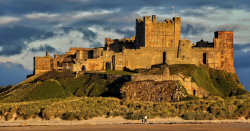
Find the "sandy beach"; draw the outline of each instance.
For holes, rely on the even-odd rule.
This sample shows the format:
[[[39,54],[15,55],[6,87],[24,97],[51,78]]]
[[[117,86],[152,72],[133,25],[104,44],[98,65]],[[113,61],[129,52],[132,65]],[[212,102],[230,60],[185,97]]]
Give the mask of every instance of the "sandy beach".
[[[3,119],[0,120],[0,127],[5,127],[24,126],[62,126],[81,125],[112,125],[131,124],[143,124],[141,120],[129,120],[125,119],[122,117],[108,117],[110,118],[102,117],[95,117],[95,118],[87,120],[75,120],[71,121],[63,120],[59,118],[57,118],[49,120],[43,120],[39,118],[26,120],[12,120],[6,121]],[[184,120],[180,118],[176,117],[177,118],[165,118],[167,119],[160,118],[148,119],[148,123],[146,124],[233,124],[238,123],[249,124],[250,120],[243,119],[227,120]]]

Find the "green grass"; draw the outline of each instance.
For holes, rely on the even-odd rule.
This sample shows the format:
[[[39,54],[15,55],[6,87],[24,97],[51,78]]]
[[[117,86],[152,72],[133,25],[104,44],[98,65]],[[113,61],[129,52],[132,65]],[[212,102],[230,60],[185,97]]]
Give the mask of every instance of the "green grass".
[[[249,92],[243,88],[236,74],[229,73],[225,71],[221,70],[217,70],[212,68],[210,68],[203,66],[201,66],[196,68],[192,76],[192,81],[195,82],[198,86],[203,88],[211,95],[218,95],[224,97],[228,97],[233,95],[237,95],[248,94]]]
[[[209,92],[210,95],[220,95],[220,94],[216,88],[215,88],[208,72],[205,67],[199,66],[201,67],[198,67],[195,71],[195,72],[192,76],[192,81],[196,83],[198,86],[203,88],[208,92]]]
[[[1,98],[0,102],[15,102],[30,101],[47,99],[56,98],[65,98],[69,96],[69,93],[64,90],[60,84],[56,81],[48,81],[38,84],[36,83],[28,84],[17,89],[12,93]]]
[[[55,81],[47,81],[39,85],[31,92],[30,93],[27,97],[27,100],[39,100],[55,98],[65,98],[69,96],[70,95],[66,92],[65,91],[59,82]]]
[[[136,73],[133,72],[125,71],[111,70],[107,70],[104,72],[98,74],[110,74],[123,75],[132,75]]]
[[[107,91],[106,84],[107,84],[106,81],[107,80],[101,79],[97,76],[83,75],[77,78],[62,78],[58,80],[61,83],[65,90],[71,92],[72,95],[79,96],[79,97],[83,96],[87,96],[91,97],[95,96],[99,96],[106,91]]]

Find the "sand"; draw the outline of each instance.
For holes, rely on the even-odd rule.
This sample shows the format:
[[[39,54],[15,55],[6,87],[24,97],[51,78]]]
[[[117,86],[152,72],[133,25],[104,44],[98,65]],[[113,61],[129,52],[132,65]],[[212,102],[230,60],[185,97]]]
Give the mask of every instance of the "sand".
[[[111,117],[107,118],[103,117],[95,117],[95,118],[87,120],[76,120],[70,121],[62,120],[58,118],[53,119],[49,120],[43,120],[39,118],[26,120],[15,120],[5,121],[4,119],[0,119],[0,127],[4,127],[23,126],[57,126],[83,125],[111,125],[130,124],[142,124],[142,120],[129,120],[125,119],[122,117]],[[148,124],[225,124],[225,123],[229,124],[240,123],[249,124],[250,123],[250,119],[248,120],[244,119],[228,120],[184,120],[180,118],[176,117],[177,118],[168,118],[164,119],[162,118],[148,119]]]

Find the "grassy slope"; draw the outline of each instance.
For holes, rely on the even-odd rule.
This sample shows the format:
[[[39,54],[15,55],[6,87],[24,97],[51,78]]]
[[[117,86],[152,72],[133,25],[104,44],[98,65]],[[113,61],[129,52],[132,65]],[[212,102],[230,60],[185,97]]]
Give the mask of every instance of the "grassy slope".
[[[244,90],[237,76],[237,74],[232,74],[222,70],[218,70],[214,69],[203,66],[196,67],[198,66],[187,64],[183,64],[179,65],[156,65],[151,68],[152,69],[142,70],[134,70],[142,74],[157,75],[161,75],[167,66],[168,67],[169,67],[171,75],[175,75],[180,74],[184,75],[186,77],[191,77],[193,82],[194,82],[200,87],[204,88],[211,95],[216,95],[220,96],[227,97],[231,95],[239,95],[244,94],[249,92],[245,90]],[[234,93],[233,94],[230,92],[234,91]]]
[[[214,87],[213,83],[208,72],[205,68],[201,67],[199,67],[195,69],[195,73],[192,76],[192,81],[195,82],[198,86],[203,88],[211,94],[209,95],[219,95],[219,94],[218,90]]]
[[[19,88],[13,93],[2,99],[1,102],[13,102],[30,101],[39,100],[55,98],[65,98],[69,96],[69,93],[65,92],[65,91],[59,83],[55,81],[47,81],[40,84],[33,83],[23,87]]]
[[[122,86],[125,81],[121,79],[116,80],[111,83],[103,79],[101,79],[97,76],[83,75],[75,79],[73,72],[68,70],[64,70],[60,72],[53,70],[53,71],[46,73],[34,80],[30,83],[25,83],[24,85],[20,86],[13,91],[1,96],[0,98],[0,102],[16,102],[38,100],[54,98],[65,98],[72,95],[80,97],[85,96],[93,97],[96,96],[111,96],[115,97],[120,98],[120,94],[119,90]],[[193,65],[169,65],[171,75],[180,73],[187,77],[191,76],[193,81],[199,86],[202,87],[212,95],[218,95],[224,97],[226,97],[233,94],[230,92],[234,91],[233,95],[239,95],[244,94],[249,92],[243,89],[236,74],[231,74],[221,70],[217,70],[203,66],[197,67]],[[158,65],[150,69],[142,71],[143,74],[157,74],[163,70],[168,66],[166,65]],[[122,71],[112,71],[116,74]],[[51,80],[48,79],[55,79]]]
[[[85,119],[89,119],[93,117],[102,116],[106,115],[107,117],[112,116],[122,116],[128,119],[140,119],[143,115],[147,114],[150,119],[158,116],[159,117],[166,118],[179,116],[185,119],[194,119],[198,120],[207,119],[230,119],[234,118],[243,117],[250,118],[250,95],[244,95],[242,96],[236,96],[225,99],[215,96],[204,99],[194,100],[189,101],[172,103],[164,102],[158,103],[146,102],[142,102],[126,100],[121,100],[116,98],[92,97],[70,97],[65,99],[61,99],[57,98],[30,102],[8,103],[0,103],[0,114],[1,116],[5,115],[6,120],[10,120],[13,114],[17,114],[17,119],[26,119],[34,117],[40,117],[47,120],[53,118],[57,117],[61,117],[66,120],[71,120],[76,119],[80,120]]]
[[[192,81],[194,81],[198,86],[202,87],[210,93],[210,95],[217,95],[225,97],[227,97],[231,95],[239,95],[249,93],[249,92],[244,89],[243,88],[237,76],[237,74],[228,73],[228,72],[221,70],[216,70],[212,68],[210,68],[203,66],[201,66],[197,68],[196,67],[195,72],[192,76]],[[233,94],[230,93],[233,91],[235,90],[235,93]]]

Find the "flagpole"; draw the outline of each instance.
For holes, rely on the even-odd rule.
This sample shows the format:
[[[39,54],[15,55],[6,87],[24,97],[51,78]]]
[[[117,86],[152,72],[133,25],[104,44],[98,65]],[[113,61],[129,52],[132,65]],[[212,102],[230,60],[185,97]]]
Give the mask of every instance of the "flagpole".
[[[173,18],[174,16],[174,6],[172,7],[173,9]]]

